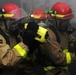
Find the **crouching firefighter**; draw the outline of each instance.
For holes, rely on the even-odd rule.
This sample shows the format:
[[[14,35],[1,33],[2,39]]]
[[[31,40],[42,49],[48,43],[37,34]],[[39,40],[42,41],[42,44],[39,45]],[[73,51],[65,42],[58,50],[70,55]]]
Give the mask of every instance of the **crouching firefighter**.
[[[43,44],[47,42],[47,38],[49,37],[47,29],[44,28],[36,24],[38,23],[34,21],[30,22],[32,21],[25,23],[25,21],[22,22],[23,19],[20,19],[22,20],[18,20],[17,22],[12,23],[11,27],[10,28],[10,29],[13,34],[17,32],[19,32],[19,33],[22,37],[23,38],[23,42],[28,45],[29,51],[26,58],[20,63],[18,67],[19,71],[19,75],[26,75],[24,74],[29,75],[37,75],[37,72],[34,70],[36,70],[35,66],[36,62],[35,64],[36,56],[37,51],[38,53],[38,48],[40,44]]]
[[[69,25],[70,27],[70,21],[74,16],[72,12],[72,10],[69,5],[63,2],[57,2],[56,5],[55,3],[51,9],[53,11],[54,11],[51,15],[52,20],[51,21],[52,25],[49,26],[48,31],[49,36],[51,36],[51,41],[49,37],[49,40],[45,43],[40,45],[39,51],[39,55],[36,57],[40,56],[39,57],[37,61],[37,63],[39,63],[38,65],[42,67],[44,72],[45,72],[45,75],[70,75],[70,74],[69,70],[68,65],[74,63],[72,62],[76,61],[76,52],[75,48],[73,52],[72,49],[70,52],[69,49],[69,42],[71,42],[71,46],[74,47],[76,38],[73,37],[72,32],[74,31],[71,31]]]
[[[26,75],[29,75],[28,73],[30,73],[30,75],[32,75],[34,75],[31,72],[33,70],[29,69],[28,68],[28,67],[31,63],[31,61],[28,61],[27,60],[28,60],[30,56],[30,59],[32,60],[32,53],[29,52],[31,52],[31,48],[35,45],[33,44],[35,40],[36,41],[40,43],[44,43],[48,40],[46,40],[47,34],[48,31],[44,28],[38,26],[36,25],[38,24],[29,22],[28,25],[23,24],[25,25],[24,26],[19,22],[21,22],[20,19],[23,18],[23,14],[22,16],[21,11],[19,7],[15,4],[11,3],[6,3],[8,4],[4,4],[1,8],[0,13],[0,75],[23,75],[22,72],[26,72]],[[24,60],[26,61],[28,62],[26,62],[24,64],[27,65],[23,67],[19,65],[23,64],[23,61]],[[18,69],[22,68],[21,71]],[[22,69],[24,68],[27,70]],[[30,63],[29,65],[28,65],[28,63]],[[35,51],[34,49],[33,51]],[[28,72],[29,70],[30,72]],[[20,30],[21,29],[23,30]]]

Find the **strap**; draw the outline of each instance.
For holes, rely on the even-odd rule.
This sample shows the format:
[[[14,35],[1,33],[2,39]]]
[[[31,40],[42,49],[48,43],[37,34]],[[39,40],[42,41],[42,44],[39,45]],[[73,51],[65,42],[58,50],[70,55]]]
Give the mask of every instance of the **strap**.
[[[49,28],[55,33],[56,37],[58,43],[60,44],[60,38],[56,28],[52,25],[50,25]]]
[[[10,41],[9,41],[8,37],[0,27],[0,34],[5,38],[6,42],[6,43],[10,45]]]

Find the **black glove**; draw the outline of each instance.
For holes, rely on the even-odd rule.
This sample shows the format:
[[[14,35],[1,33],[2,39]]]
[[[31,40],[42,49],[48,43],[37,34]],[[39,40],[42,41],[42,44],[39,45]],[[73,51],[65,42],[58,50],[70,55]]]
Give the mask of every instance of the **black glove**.
[[[27,45],[28,45],[29,48],[33,43],[33,42],[35,39],[36,34],[39,26],[38,26],[36,22],[29,22],[27,28],[25,29],[24,27],[24,31],[22,36],[23,40],[23,42]]]
[[[37,24],[37,23],[33,21],[34,22],[29,22],[25,24],[24,28],[23,32],[24,31],[22,36],[23,40],[23,42],[29,46],[29,47],[33,45],[34,41],[38,42],[40,44],[41,43],[45,43],[47,38],[48,34],[47,30],[45,28],[41,27],[38,25]]]

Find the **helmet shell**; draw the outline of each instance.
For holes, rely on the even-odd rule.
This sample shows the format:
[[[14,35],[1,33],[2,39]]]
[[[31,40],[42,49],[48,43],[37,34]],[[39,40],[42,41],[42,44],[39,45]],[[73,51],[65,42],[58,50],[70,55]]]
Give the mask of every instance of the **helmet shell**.
[[[17,4],[11,3],[6,3],[8,4],[4,4],[1,8],[2,9],[6,10],[5,11],[4,15],[5,14],[13,14],[15,15],[11,18],[16,18],[17,19],[22,18],[22,14],[20,9],[19,6],[15,5]]]
[[[57,14],[63,15],[65,16],[61,19],[68,19],[73,18],[74,14],[73,16],[72,10],[70,6],[64,2],[59,2],[55,3],[52,7],[51,10],[57,11]]]
[[[31,18],[32,17],[35,19],[46,19],[47,17],[46,13],[45,12],[45,11],[40,8],[35,9],[31,14]]]

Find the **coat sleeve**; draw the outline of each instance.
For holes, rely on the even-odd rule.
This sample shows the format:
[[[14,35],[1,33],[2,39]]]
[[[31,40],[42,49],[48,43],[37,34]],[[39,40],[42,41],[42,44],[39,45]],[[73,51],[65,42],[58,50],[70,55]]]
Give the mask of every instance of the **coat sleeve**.
[[[64,53],[56,39],[56,37],[54,33],[49,29],[48,32],[49,30],[49,35],[51,38],[49,41],[48,39],[46,43],[41,45],[41,47],[42,49],[49,59],[50,60],[55,64],[59,66],[60,65],[61,66],[65,66],[71,63],[72,63],[72,61],[76,60],[76,57],[74,53],[72,53],[68,52]]]
[[[0,64],[4,65],[5,66],[12,66],[20,62],[21,60],[22,59],[26,57],[28,52],[29,51],[27,46],[22,42],[21,42],[16,45],[11,49],[9,45],[7,44],[0,45]]]

